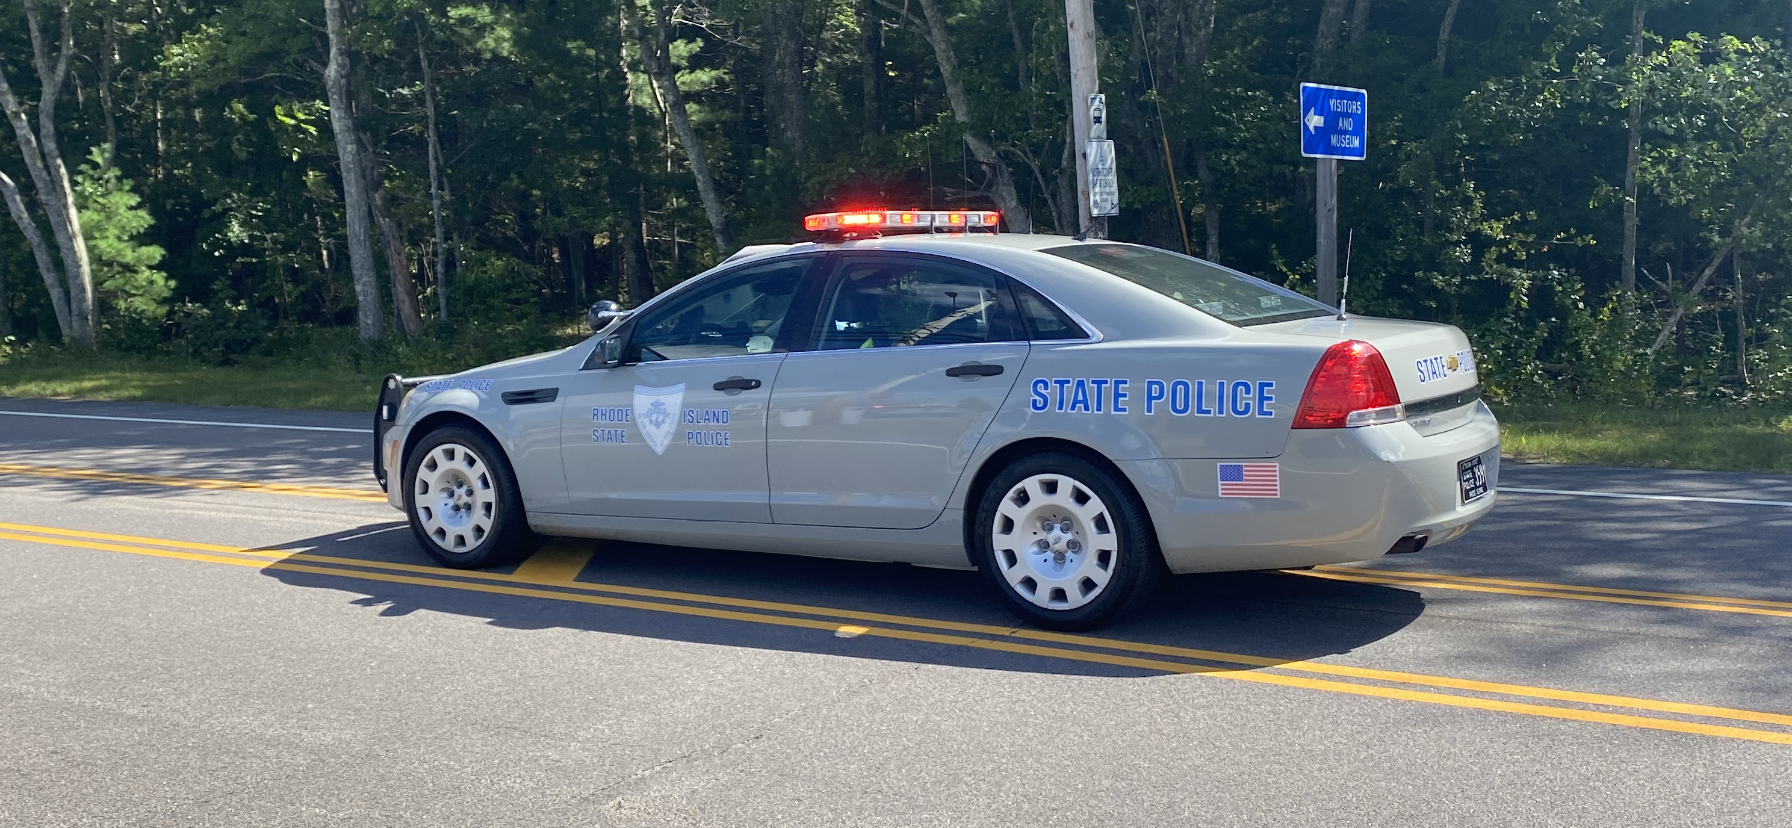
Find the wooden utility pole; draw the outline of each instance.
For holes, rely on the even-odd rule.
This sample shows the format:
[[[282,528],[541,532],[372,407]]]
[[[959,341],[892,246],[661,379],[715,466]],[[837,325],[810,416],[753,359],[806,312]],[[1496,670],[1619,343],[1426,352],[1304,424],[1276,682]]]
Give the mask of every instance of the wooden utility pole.
[[[1092,0],[1066,0],[1071,86],[1070,106],[1073,129],[1073,149],[1076,155],[1079,230],[1092,238],[1106,238],[1107,220],[1093,216],[1090,195],[1089,163],[1086,147],[1091,135],[1091,123],[1088,105],[1089,96],[1099,92],[1099,60]]]

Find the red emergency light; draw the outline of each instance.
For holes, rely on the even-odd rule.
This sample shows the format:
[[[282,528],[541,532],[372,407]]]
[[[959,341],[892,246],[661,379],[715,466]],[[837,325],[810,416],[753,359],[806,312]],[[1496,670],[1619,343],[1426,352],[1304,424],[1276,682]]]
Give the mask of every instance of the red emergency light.
[[[966,232],[973,230],[985,230],[992,233],[999,232],[1000,213],[991,211],[873,210],[854,211],[811,214],[804,218],[804,230],[825,233],[837,233],[852,237],[862,233],[875,234],[885,230]]]

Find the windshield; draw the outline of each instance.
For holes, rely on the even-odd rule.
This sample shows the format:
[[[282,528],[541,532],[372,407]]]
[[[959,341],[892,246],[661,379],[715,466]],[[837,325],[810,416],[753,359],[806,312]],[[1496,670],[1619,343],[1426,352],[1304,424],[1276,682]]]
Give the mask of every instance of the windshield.
[[[1252,326],[1335,314],[1335,310],[1307,297],[1265,281],[1197,259],[1147,247],[1122,244],[1083,244],[1047,249],[1043,252],[1088,265],[1173,299],[1229,323],[1240,326]]]

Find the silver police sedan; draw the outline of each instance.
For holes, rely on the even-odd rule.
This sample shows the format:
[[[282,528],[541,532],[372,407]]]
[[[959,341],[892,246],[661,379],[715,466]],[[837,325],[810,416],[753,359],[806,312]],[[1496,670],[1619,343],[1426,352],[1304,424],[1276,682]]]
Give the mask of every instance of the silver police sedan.
[[[594,308],[596,335],[575,347],[421,381],[388,377],[378,412],[375,469],[423,549],[447,567],[490,567],[517,560],[540,534],[979,569],[1005,605],[1029,622],[1057,629],[1087,629],[1144,600],[1163,574],[1304,567],[1377,558],[1455,539],[1494,505],[1499,456],[1498,423],[1480,399],[1474,355],[1464,333],[1448,325],[1351,316],[1264,281],[1200,260],[1138,245],[1043,235],[844,232],[919,222],[958,230],[998,220],[993,214],[886,213],[811,216],[821,241],[751,248],[629,312]]]

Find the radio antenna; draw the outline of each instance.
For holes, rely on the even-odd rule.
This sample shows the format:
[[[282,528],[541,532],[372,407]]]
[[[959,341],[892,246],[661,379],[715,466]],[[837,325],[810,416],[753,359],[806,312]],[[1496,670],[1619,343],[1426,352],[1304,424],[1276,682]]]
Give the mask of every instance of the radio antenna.
[[[1339,304],[1337,320],[1344,321],[1346,317],[1346,306],[1349,284],[1350,263],[1353,250],[1354,228],[1350,228],[1347,238],[1347,253]]]

